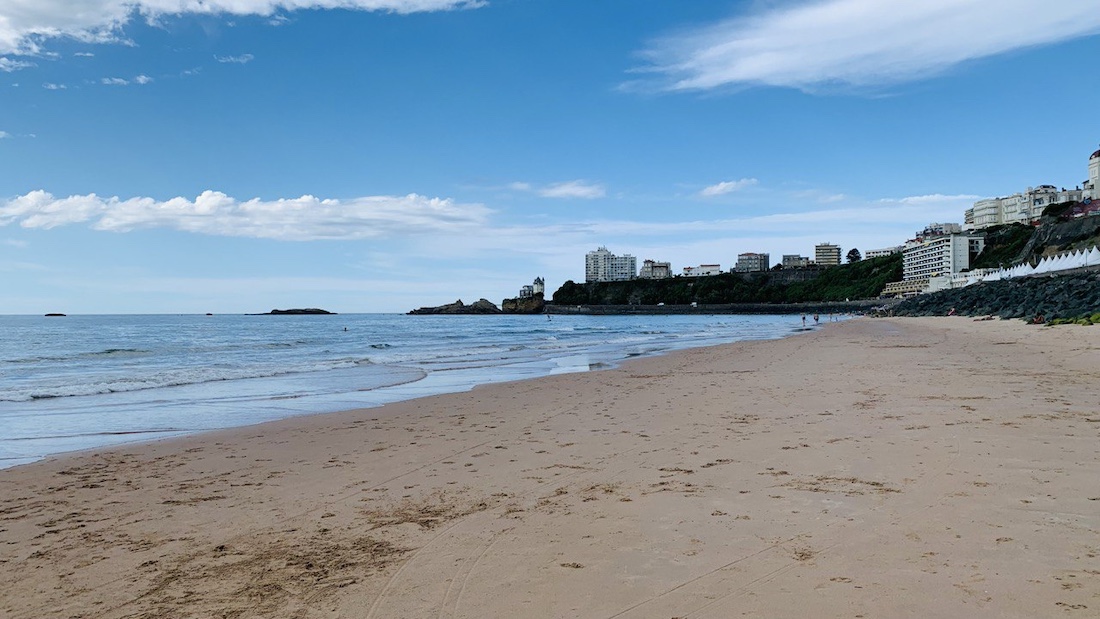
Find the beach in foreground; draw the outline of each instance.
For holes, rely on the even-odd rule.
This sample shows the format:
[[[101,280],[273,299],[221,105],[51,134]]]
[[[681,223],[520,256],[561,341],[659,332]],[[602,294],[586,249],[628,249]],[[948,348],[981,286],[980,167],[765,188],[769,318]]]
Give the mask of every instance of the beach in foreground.
[[[1100,610],[1100,329],[1080,327],[1044,328],[1014,322],[941,319],[857,319],[784,340],[744,342],[635,360],[615,369],[495,385],[359,411],[321,415],[57,458],[0,472],[0,617],[546,618],[891,617],[1096,617]]]

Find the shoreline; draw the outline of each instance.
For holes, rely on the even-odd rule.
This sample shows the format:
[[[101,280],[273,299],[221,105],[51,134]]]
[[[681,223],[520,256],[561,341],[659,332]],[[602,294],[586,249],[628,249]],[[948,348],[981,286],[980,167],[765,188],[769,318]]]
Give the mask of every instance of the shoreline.
[[[477,385],[608,367],[625,359],[742,338],[785,337],[798,332],[781,316],[746,317],[733,320],[703,316],[669,317],[668,322],[693,323],[669,327],[660,319],[650,328],[604,326],[602,320],[571,316],[554,322],[536,321],[529,329],[537,332],[532,342],[506,332],[487,344],[443,353],[412,338],[392,342],[383,333],[368,334],[365,341],[336,337],[329,347],[317,346],[294,355],[282,352],[283,363],[258,364],[228,380],[211,379],[207,364],[179,361],[165,372],[144,373],[143,379],[160,383],[148,388],[130,389],[134,381],[116,381],[121,388],[115,394],[108,383],[95,384],[92,394],[80,394],[80,379],[72,386],[44,385],[45,397],[34,396],[28,401],[0,401],[0,469],[30,463],[47,456],[156,439],[162,434],[175,436],[261,423],[282,418],[372,408],[393,402],[467,390]],[[88,347],[108,360],[117,347],[106,342]],[[379,329],[367,321],[351,324],[353,333]],[[152,366],[157,363],[159,341],[136,347],[154,351]],[[449,321],[443,319],[435,328],[450,329]],[[724,321],[712,330],[702,323]],[[171,384],[173,376],[185,378],[180,384]],[[626,317],[634,326],[643,319]],[[342,346],[345,354],[330,352]],[[284,351],[302,342],[290,342]],[[100,375],[84,372],[97,381]],[[347,363],[352,358],[367,362]]]
[[[643,304],[621,305],[561,305],[547,304],[544,309],[544,314],[563,315],[605,316],[628,315],[671,315],[690,314],[713,315],[761,315],[836,314],[863,313],[879,307],[896,305],[900,300],[896,299],[870,299],[869,300],[778,303],[672,304],[647,305]]]
[[[0,577],[10,584],[0,606],[6,616],[214,616],[224,613],[270,617],[654,617],[803,616],[810,600],[817,616],[1087,616],[1100,608],[1100,532],[1096,402],[1100,335],[1085,328],[1042,329],[1018,322],[939,318],[858,320],[829,324],[802,337],[738,342],[625,360],[617,368],[479,386],[469,391],[60,456],[1,471],[0,545],[9,549],[0,563]]]

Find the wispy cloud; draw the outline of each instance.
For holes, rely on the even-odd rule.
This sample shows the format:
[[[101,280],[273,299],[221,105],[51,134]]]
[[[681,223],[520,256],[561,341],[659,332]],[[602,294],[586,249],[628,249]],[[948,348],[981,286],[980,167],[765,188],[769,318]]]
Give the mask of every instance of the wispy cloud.
[[[0,225],[17,224],[25,228],[52,228],[69,224],[90,223],[93,229],[123,232],[141,228],[167,228],[202,234],[284,240],[357,239],[446,231],[455,233],[484,224],[491,210],[480,204],[459,204],[448,199],[430,198],[414,194],[403,196],[374,196],[340,200],[307,196],[291,199],[241,201],[220,192],[206,191],[193,200],[179,197],[164,201],[146,197],[123,199],[116,197],[105,198],[92,194],[59,198],[40,190],[0,203]]]
[[[596,199],[606,196],[606,189],[603,185],[591,183],[581,180],[574,180],[565,182],[555,183],[537,190],[538,195],[549,198]]]
[[[5,131],[0,130],[0,139],[8,139],[12,137],[11,134]]]
[[[65,90],[69,87],[63,84],[49,83],[44,83],[42,88],[49,90]]]
[[[738,191],[759,184],[756,178],[743,178],[735,181],[725,181],[706,187],[700,191],[700,195],[704,197],[711,197],[723,195]]]
[[[735,17],[704,28],[669,36],[653,43],[643,54],[649,65],[639,70],[660,75],[658,87],[670,90],[707,90],[726,86],[753,85],[781,86],[810,90],[831,86],[863,87],[897,83],[931,76],[967,61],[984,58],[1024,48],[1051,44],[1100,32],[1100,16],[1095,0],[1062,0],[1044,3],[1031,0],[805,0],[793,3],[758,3],[766,8],[755,14]]]
[[[78,52],[74,54],[74,56],[79,57],[94,57],[95,55],[94,53],[88,52]]]
[[[43,45],[47,40],[64,37],[90,43],[121,42],[120,30],[137,16],[151,22],[165,15],[196,14],[250,16],[262,16],[277,20],[280,11],[335,8],[405,14],[480,7],[486,4],[485,0],[81,0],[79,10],[74,10],[72,0],[33,0],[33,2],[15,2],[16,8],[2,11],[4,19],[0,19],[0,54],[41,54]],[[4,0],[0,6],[11,6],[12,0]]]
[[[956,204],[965,203],[967,208],[975,201],[979,200],[983,197],[977,195],[963,194],[952,195],[936,194],[928,194],[919,196],[911,196],[898,199],[884,199],[879,202],[886,203],[895,203],[918,206],[927,205]]]
[[[215,55],[214,57],[217,62],[222,63],[227,63],[246,64],[253,60],[255,56],[246,53],[241,55],[231,56],[221,56]]]
[[[20,248],[24,248],[28,247],[29,243],[27,241],[15,239],[3,239],[0,243],[1,244],[11,247]]]
[[[133,84],[144,85],[151,83],[154,79],[145,75],[139,75],[131,79],[127,79],[114,77],[101,79],[101,84],[106,85],[124,86]]]
[[[4,57],[0,57],[0,72],[8,72],[8,73],[35,66],[34,63],[24,61],[14,60]]]

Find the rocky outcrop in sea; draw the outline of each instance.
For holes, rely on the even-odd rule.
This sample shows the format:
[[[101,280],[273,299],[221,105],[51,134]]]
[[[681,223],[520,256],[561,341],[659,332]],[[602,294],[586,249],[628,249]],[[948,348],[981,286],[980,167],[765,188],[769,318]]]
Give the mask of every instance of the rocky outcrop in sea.
[[[448,314],[452,315],[489,314],[498,314],[502,313],[501,309],[491,302],[483,298],[478,301],[469,305],[464,304],[461,299],[453,303],[432,307],[422,307],[408,312],[407,315],[427,315]]]
[[[1031,321],[1038,317],[1045,321],[1078,317],[1100,312],[1100,272],[1051,277],[1029,277],[974,284],[963,288],[920,295],[904,301],[893,307],[890,313],[897,316],[943,316],[952,313],[967,316],[998,316],[1002,318],[1019,318]]]

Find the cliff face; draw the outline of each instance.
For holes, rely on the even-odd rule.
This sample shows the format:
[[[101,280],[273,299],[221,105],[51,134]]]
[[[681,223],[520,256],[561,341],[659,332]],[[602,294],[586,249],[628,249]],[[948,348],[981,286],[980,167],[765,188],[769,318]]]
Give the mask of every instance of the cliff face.
[[[1049,222],[1045,217],[1042,223],[1035,231],[1022,253],[1025,258],[1034,261],[1045,255],[1052,255],[1058,252],[1082,248],[1094,244],[1100,234],[1100,216],[1090,216],[1058,222]]]
[[[539,314],[544,312],[545,306],[544,293],[537,293],[534,297],[528,298],[519,298],[503,299],[501,308],[504,313],[529,314]]]
[[[503,312],[494,304],[483,298],[472,304],[466,305],[460,299],[453,303],[434,307],[424,307],[410,311],[407,315],[433,315],[442,314],[459,315],[463,314],[467,315],[474,314],[498,314]]]

